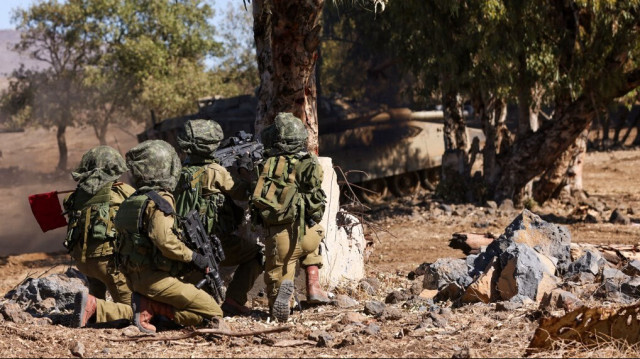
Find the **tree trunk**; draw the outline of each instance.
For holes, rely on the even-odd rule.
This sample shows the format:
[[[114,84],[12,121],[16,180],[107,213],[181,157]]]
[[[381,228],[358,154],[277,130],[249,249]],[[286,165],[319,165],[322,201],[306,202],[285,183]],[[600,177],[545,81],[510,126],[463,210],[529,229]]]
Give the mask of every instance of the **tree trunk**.
[[[613,143],[616,147],[621,145],[620,140],[620,134],[622,130],[626,124],[630,113],[626,106],[622,105],[616,105],[617,122],[615,124]]]
[[[565,190],[569,196],[576,190],[582,190],[582,170],[586,148],[587,140],[589,131],[587,127],[578,137],[571,146],[558,157],[547,171],[545,171],[538,181],[534,183],[533,190],[533,198],[540,204],[552,198],[557,198]]]
[[[104,145],[103,146],[107,145],[107,141],[106,138],[108,130],[108,126],[109,120],[107,119],[103,119],[105,120],[93,123],[94,132],[99,141],[100,145]]]
[[[498,201],[508,198],[513,198],[515,194],[519,193],[528,182],[536,176],[541,174],[552,165],[556,158],[562,154],[576,139],[581,133],[587,129],[595,113],[594,104],[591,96],[584,94],[566,106],[557,105],[553,120],[545,123],[538,131],[528,136],[519,138],[501,160],[502,174],[494,197]],[[633,70],[625,75],[626,81],[619,87],[606,94],[601,95],[601,103],[606,103],[629,92],[640,85],[640,70]]]
[[[309,133],[308,149],[316,154],[318,150],[318,129],[316,104],[315,69],[321,28],[320,21],[324,0],[255,0],[253,4],[254,26],[254,33],[261,84],[258,93],[258,105],[255,127],[257,133],[270,124],[279,112],[291,112],[305,123]]]
[[[539,99],[533,98],[531,88],[522,86],[518,91],[518,136],[523,136],[530,132],[536,132],[539,127],[539,107],[540,109]]]
[[[67,162],[68,154],[65,133],[66,129],[66,125],[59,125],[57,128],[57,135],[56,135],[59,152],[59,161],[57,167],[57,169],[65,171],[67,168]]]
[[[497,182],[500,177],[501,170],[497,160],[498,156],[510,143],[510,133],[506,125],[507,106],[503,100],[497,99],[493,96],[479,96],[474,101],[474,107],[476,110],[476,115],[480,118],[485,136],[485,144],[483,150],[483,172],[485,185],[488,193],[493,193]]]
[[[457,201],[468,200],[467,195],[470,172],[467,149],[468,141],[466,130],[466,122],[463,115],[463,106],[461,96],[455,91],[443,92],[444,134],[444,141],[445,151],[442,157],[442,171],[441,180],[438,186],[438,192],[448,200]]]
[[[625,146],[628,138],[633,128],[640,126],[640,111],[638,111],[628,127],[621,141],[620,142],[622,146]],[[639,130],[640,133],[640,127],[638,130]]]

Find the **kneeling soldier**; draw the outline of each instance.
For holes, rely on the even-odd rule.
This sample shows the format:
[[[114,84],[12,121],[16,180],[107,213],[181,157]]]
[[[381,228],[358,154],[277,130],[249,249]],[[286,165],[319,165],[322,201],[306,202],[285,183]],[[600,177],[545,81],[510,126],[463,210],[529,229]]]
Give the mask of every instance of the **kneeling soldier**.
[[[74,263],[83,274],[87,276],[89,284],[89,292],[80,292],[76,296],[72,327],[83,327],[90,321],[98,323],[122,319],[132,320],[132,313],[130,305],[131,293],[124,276],[116,267],[114,259],[114,244],[116,237],[113,221],[121,203],[134,192],[133,188],[123,183],[114,182],[126,171],[125,159],[114,149],[107,146],[98,146],[84,154],[78,167],[71,175],[78,184],[76,190],[65,199],[64,206],[69,218],[67,236],[64,244],[69,251]],[[115,302],[104,301],[107,289]]]
[[[255,240],[240,237],[233,234],[244,218],[244,211],[234,203],[232,199],[249,200],[245,182],[235,183],[228,171],[215,160],[214,153],[223,138],[223,130],[217,122],[208,120],[189,120],[178,136],[178,144],[187,155],[175,192],[178,214],[183,216],[193,209],[198,210],[208,235],[217,235],[221,242],[226,259],[219,264],[223,266],[238,266],[226,291],[226,297],[222,307],[225,315],[247,315],[251,310],[245,306],[248,293],[257,278],[263,271],[261,263],[261,248]]]
[[[205,258],[187,247],[179,238],[180,232],[177,228],[174,197],[170,192],[174,190],[181,167],[179,159],[173,147],[164,141],[155,140],[143,142],[126,153],[127,165],[131,171],[137,190],[133,195],[123,202],[115,219],[115,225],[118,232],[118,252],[122,267],[129,280],[133,291],[132,302],[135,323],[142,332],[155,332],[155,326],[150,323],[154,316],[161,315],[181,325],[200,325],[222,316],[222,312],[218,304],[209,294],[182,279],[182,275],[190,271],[192,265],[203,271],[208,270]]]
[[[279,113],[275,119],[275,123],[264,130],[262,136],[267,158],[258,180],[250,202],[253,217],[266,228],[266,247],[265,280],[271,313],[279,320],[286,321],[290,313],[290,302],[294,287],[294,280],[297,260],[301,260],[301,266],[307,271],[307,303],[326,303],[330,301],[320,286],[318,269],[322,266],[322,258],[319,254],[319,245],[324,236],[324,230],[319,224],[324,213],[326,196],[321,188],[323,172],[316,156],[307,151],[307,132],[302,121],[290,113]]]

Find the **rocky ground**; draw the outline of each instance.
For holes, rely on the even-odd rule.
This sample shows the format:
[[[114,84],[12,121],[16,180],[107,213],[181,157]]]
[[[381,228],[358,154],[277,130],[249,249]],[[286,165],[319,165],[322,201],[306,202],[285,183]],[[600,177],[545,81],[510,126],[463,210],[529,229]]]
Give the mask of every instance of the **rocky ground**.
[[[100,357],[239,356],[370,357],[479,356],[483,357],[542,356],[623,357],[640,355],[640,350],[635,346],[617,342],[592,346],[577,344],[560,344],[533,354],[526,351],[542,315],[563,315],[566,310],[555,296],[551,313],[534,300],[506,301],[493,299],[488,303],[461,303],[455,296],[441,301],[431,298],[439,289],[426,289],[424,275],[417,270],[424,263],[433,263],[440,258],[466,258],[462,251],[447,246],[454,232],[500,235],[522,211],[507,205],[452,205],[441,203],[426,192],[411,198],[399,199],[367,213],[367,233],[373,244],[366,266],[367,278],[359,283],[335,290],[335,305],[307,308],[294,314],[288,324],[292,328],[285,332],[236,338],[206,334],[176,340],[185,331],[164,331],[157,336],[175,339],[140,342],[120,341],[141,336],[134,328],[103,328],[73,329],[66,327],[68,299],[53,301],[42,298],[68,286],[81,286],[80,279],[51,276],[69,271],[69,257],[62,253],[32,253],[0,258],[0,292],[5,293],[17,288],[27,278],[38,278],[22,285],[23,293],[18,306],[2,301],[0,356],[85,356]],[[588,197],[577,200],[556,201],[531,210],[549,222],[565,224],[571,232],[571,243],[611,244],[637,244],[640,240],[640,150],[629,150],[605,153],[589,153],[586,160],[585,181]],[[593,289],[576,294],[581,303],[588,306],[615,306],[634,301],[634,294],[621,298],[594,294],[606,281],[604,268],[614,277],[615,264],[600,262],[597,275],[590,278]],[[227,321],[234,332],[256,330],[280,326],[267,320],[263,298],[255,298],[252,303],[258,314],[252,318],[232,318]],[[624,219],[608,222],[617,208]],[[565,284],[569,280],[558,274],[558,280]],[[622,292],[621,288],[612,288],[611,294]],[[571,287],[560,286],[573,294]],[[42,301],[36,302],[38,292]],[[55,285],[45,283],[52,279]]]

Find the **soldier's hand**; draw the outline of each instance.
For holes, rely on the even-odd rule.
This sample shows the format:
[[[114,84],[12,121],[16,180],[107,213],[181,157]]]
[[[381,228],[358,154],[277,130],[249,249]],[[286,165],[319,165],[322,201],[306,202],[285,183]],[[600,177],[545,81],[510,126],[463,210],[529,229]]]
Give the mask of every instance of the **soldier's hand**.
[[[192,257],[192,262],[196,268],[197,268],[207,274],[209,270],[207,260],[205,257],[198,253],[197,252],[193,252]]]

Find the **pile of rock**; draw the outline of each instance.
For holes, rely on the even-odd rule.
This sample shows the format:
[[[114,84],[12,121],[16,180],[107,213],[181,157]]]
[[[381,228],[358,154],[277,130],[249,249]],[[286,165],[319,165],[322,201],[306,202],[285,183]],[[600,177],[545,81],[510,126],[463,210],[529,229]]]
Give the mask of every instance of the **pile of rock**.
[[[87,291],[86,279],[78,270],[70,269],[64,274],[54,274],[40,278],[28,278],[4,296],[0,311],[6,320],[21,323],[48,317],[50,322],[56,323],[64,320],[64,316],[70,313],[73,309],[75,294],[80,291]]]
[[[633,255],[624,256],[621,251],[604,246],[571,244],[571,235],[566,227],[547,222],[525,209],[505,230],[503,234],[494,240],[489,239],[478,254],[473,251],[464,259],[442,258],[431,264],[423,264],[412,273],[414,277],[423,274],[423,297],[439,301],[450,300],[458,305],[480,302],[486,303],[504,301],[520,303],[531,301],[541,303],[542,307],[557,307],[569,310],[583,304],[578,297],[589,297],[593,295],[624,303],[640,297],[640,258],[635,259]],[[461,236],[457,234],[452,241],[459,245]],[[632,254],[638,251],[628,250]]]

